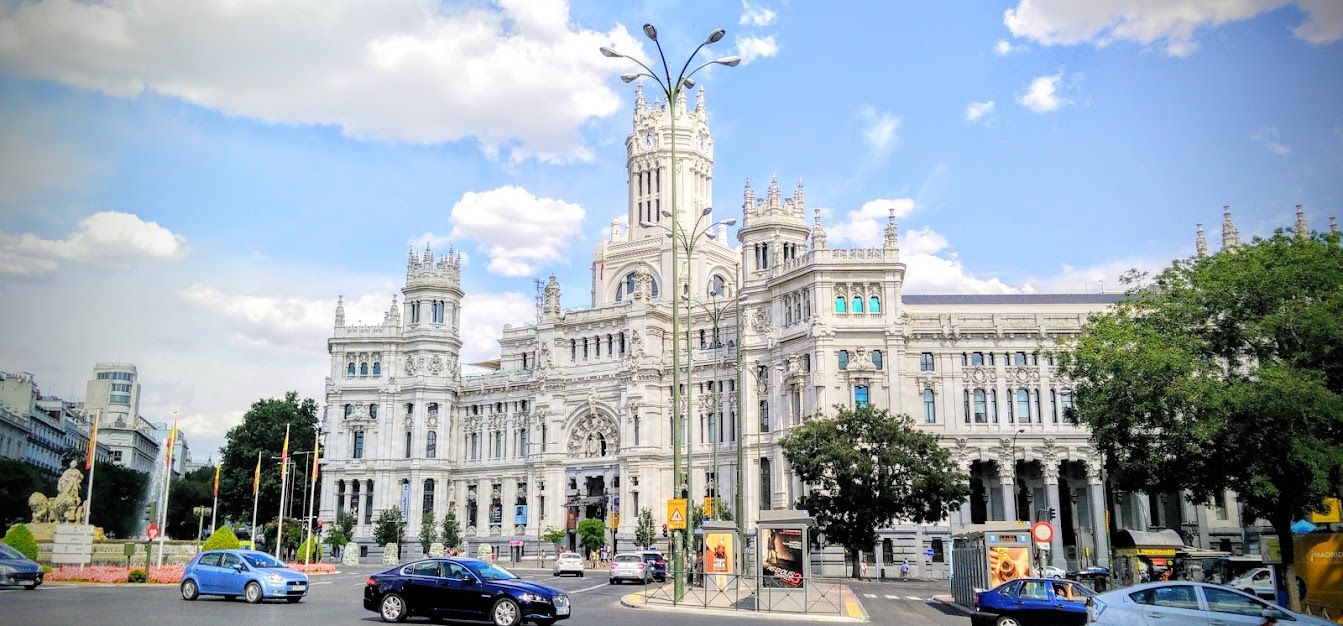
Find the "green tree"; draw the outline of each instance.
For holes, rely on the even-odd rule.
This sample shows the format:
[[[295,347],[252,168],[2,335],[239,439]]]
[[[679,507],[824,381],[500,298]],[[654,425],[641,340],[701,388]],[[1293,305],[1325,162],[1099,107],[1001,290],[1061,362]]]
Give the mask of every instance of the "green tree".
[[[103,528],[106,535],[113,538],[144,538],[138,531],[142,528],[144,512],[143,507],[147,500],[152,500],[159,496],[146,493],[150,479],[147,473],[105,462],[97,462],[94,477],[93,500],[90,509],[90,521],[92,525]],[[85,479],[87,485],[88,475]]]
[[[427,554],[432,543],[438,541],[437,530],[435,520],[432,511],[425,511],[422,515],[422,521],[419,538],[423,552]]]
[[[374,536],[377,543],[384,546],[389,543],[397,543],[399,557],[400,544],[404,541],[405,524],[401,519],[401,511],[397,505],[382,511],[375,523]]]
[[[338,516],[335,524],[337,529],[344,535],[348,537],[352,536],[353,529],[355,525],[356,521],[353,515],[349,512],[345,511]]]
[[[635,534],[635,539],[638,546],[645,547],[652,546],[656,539],[656,533],[653,516],[651,509],[645,507],[638,512],[638,522]]]
[[[442,529],[441,538],[446,548],[455,548],[459,546],[461,542],[461,530],[460,525],[453,511],[449,510],[442,521]]]
[[[1186,492],[1193,501],[1203,502],[1228,490],[1236,492],[1248,517],[1268,520],[1280,538],[1287,581],[1296,578],[1291,523],[1313,510],[1343,482],[1343,327],[1343,255],[1337,234],[1291,237],[1279,231],[1270,238],[1208,256],[1179,260],[1153,278],[1130,272],[1128,297],[1109,311],[1092,317],[1060,356],[1060,371],[1075,381],[1075,404],[1070,414],[1089,427],[1115,487],[1131,491]],[[1287,584],[1290,609],[1301,608],[1298,585]]]
[[[567,537],[567,532],[565,531],[548,527],[542,536],[543,540],[554,544],[557,556],[561,550],[562,552],[561,544]]]
[[[18,551],[31,560],[36,560],[38,553],[38,545],[34,537],[24,524],[20,523],[8,528],[6,534],[3,539],[3,542]]]
[[[214,467],[202,467],[187,473],[179,478],[173,478],[171,483],[166,532],[169,538],[182,539],[194,538],[200,525],[200,519],[192,510],[198,506],[210,507],[213,503],[213,491]],[[101,475],[95,475],[95,483],[101,482]],[[206,514],[206,522],[211,515]]]
[[[286,559],[291,552],[297,550],[305,539],[306,532],[301,521],[293,518],[284,518],[283,527],[283,551],[280,558]],[[261,531],[265,534],[267,551],[274,552],[278,523],[273,519],[266,523]]]
[[[25,522],[31,519],[28,501],[33,493],[40,492],[50,497],[55,495],[56,479],[21,460],[0,458],[0,527],[6,527],[14,523]]]
[[[834,418],[816,417],[793,429],[780,443],[798,478],[811,489],[796,501],[797,508],[809,510],[829,542],[843,545],[852,558],[852,576],[859,576],[859,552],[876,545],[876,530],[898,520],[919,523],[932,523],[942,520],[969,496],[968,476],[959,472],[948,451],[939,445],[937,436],[918,429],[909,415],[892,416],[888,411],[868,405],[860,408],[838,407]]]
[[[296,464],[290,468],[290,487],[296,490],[291,496],[296,503],[293,510],[297,514],[303,498],[301,487],[306,484],[305,459],[295,453],[312,450],[317,419],[317,405],[311,397],[300,401],[297,392],[291,391],[282,398],[261,399],[252,404],[240,424],[229,430],[221,453],[222,461],[219,504],[221,519],[251,519],[253,507],[253,475],[260,455],[261,475],[257,507],[261,511],[277,511],[280,505],[281,475],[279,458],[283,448],[286,426],[290,427],[289,451]]]
[[[599,549],[605,544],[606,538],[606,529],[605,525],[601,519],[596,519],[590,518],[579,522],[576,529],[579,539],[579,543],[583,547],[585,556],[588,552]]]

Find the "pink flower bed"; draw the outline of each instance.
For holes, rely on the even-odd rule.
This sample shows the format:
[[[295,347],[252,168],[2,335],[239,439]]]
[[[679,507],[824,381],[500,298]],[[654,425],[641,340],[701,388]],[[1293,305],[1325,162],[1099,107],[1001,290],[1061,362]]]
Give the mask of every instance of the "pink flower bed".
[[[143,569],[123,566],[109,566],[103,565],[82,567],[66,565],[52,571],[45,576],[46,581],[69,581],[103,583],[127,583],[129,572],[133,569]],[[150,567],[147,578],[149,583],[175,584],[180,581],[184,572],[184,565],[170,565],[161,567]]]
[[[291,562],[286,564],[289,568],[308,574],[334,574],[336,570],[335,564],[323,563],[318,563],[306,564],[299,562]]]

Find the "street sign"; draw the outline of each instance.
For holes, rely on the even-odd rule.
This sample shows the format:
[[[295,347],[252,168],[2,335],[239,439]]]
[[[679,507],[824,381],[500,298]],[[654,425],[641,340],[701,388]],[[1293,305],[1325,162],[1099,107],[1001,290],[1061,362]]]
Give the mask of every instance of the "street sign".
[[[147,534],[148,540],[152,542],[158,538],[159,534],[159,528],[157,523],[150,523],[147,529]]]
[[[1034,524],[1031,528],[1031,535],[1037,543],[1048,545],[1054,537],[1054,528],[1047,522],[1040,521]]]
[[[687,500],[682,497],[677,499],[669,499],[667,503],[668,517],[668,527],[673,530],[685,530],[687,523]]]
[[[927,548],[925,552],[925,553],[928,558],[932,558],[934,555],[934,550],[931,548]]]

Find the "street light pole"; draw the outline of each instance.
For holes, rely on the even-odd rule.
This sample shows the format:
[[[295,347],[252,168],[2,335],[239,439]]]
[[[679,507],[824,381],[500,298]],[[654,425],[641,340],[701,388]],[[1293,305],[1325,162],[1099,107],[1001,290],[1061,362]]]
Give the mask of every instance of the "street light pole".
[[[626,58],[638,64],[645,72],[626,74],[620,77],[626,84],[641,77],[653,79],[666,95],[670,115],[671,203],[671,226],[674,233],[677,228],[679,209],[677,202],[676,169],[676,143],[675,124],[678,104],[683,88],[693,88],[694,82],[690,77],[708,65],[719,64],[731,67],[740,63],[740,57],[726,57],[708,62],[687,73],[690,64],[701,49],[722,39],[726,33],[722,28],[712,31],[687,59],[680,73],[674,81],[657,37],[657,29],[651,24],[644,24],[643,29],[646,36],[656,44],[663,69],[661,76],[638,59],[631,57],[607,47],[600,48],[600,53],[609,58]],[[681,429],[677,427],[681,400],[679,347],[676,339],[679,335],[679,264],[675,242],[672,244],[672,321],[673,375],[672,398],[673,454],[673,494],[677,491],[682,483],[681,476],[680,439]],[[674,546],[673,557],[675,598],[679,601],[684,595],[684,573],[683,560]]]

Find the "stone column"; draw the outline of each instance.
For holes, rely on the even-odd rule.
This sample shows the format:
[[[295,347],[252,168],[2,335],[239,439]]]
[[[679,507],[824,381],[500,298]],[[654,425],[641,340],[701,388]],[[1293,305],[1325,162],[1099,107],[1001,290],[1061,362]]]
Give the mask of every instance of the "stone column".
[[[1057,515],[1060,510],[1059,487],[1059,469],[1057,461],[1051,460],[1046,460],[1042,463],[1044,476],[1044,484],[1046,495],[1046,506]],[[1067,560],[1063,548],[1061,528],[1062,521],[1058,516],[1047,520],[1054,528],[1054,535],[1050,543],[1050,561],[1052,565],[1061,569],[1067,570]]]
[[[998,464],[998,469],[1004,521],[1017,521],[1017,505],[1015,493],[1015,463],[999,459]]]
[[[1100,472],[1101,468],[1098,462],[1087,462],[1087,469],[1089,505],[1092,517],[1092,529],[1095,548],[1094,563],[1101,567],[1110,567],[1110,555],[1109,530],[1106,524],[1104,491]]]

